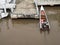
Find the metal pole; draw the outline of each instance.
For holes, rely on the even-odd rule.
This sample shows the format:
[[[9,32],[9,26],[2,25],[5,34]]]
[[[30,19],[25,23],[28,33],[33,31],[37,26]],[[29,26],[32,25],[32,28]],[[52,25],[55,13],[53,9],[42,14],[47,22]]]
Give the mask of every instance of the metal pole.
[[[12,0],[13,2],[14,5],[16,2],[16,0]]]
[[[6,14],[6,1],[3,5],[4,11]]]
[[[39,12],[37,0],[34,0],[36,6],[37,14],[38,16],[39,14]]]

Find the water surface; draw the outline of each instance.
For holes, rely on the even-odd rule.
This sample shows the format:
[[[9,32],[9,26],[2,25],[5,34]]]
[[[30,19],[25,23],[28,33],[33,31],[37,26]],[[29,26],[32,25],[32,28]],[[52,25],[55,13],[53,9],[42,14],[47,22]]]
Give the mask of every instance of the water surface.
[[[39,27],[39,20],[33,19],[17,19],[13,20],[10,18],[5,18],[1,20],[0,21],[0,45],[60,45],[60,6],[57,6],[53,7],[45,7],[45,9],[47,13],[50,25],[50,29],[49,33],[46,31],[44,31],[40,32]]]

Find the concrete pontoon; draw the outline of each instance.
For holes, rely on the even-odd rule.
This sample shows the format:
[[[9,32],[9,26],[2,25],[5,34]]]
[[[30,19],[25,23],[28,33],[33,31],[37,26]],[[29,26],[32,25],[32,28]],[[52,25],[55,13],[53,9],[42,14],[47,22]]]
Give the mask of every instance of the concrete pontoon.
[[[16,6],[16,10],[15,8],[14,12],[11,13],[11,18],[39,18],[39,14],[38,16],[37,12],[38,14],[37,10],[38,12],[37,8],[38,9],[37,5],[33,4],[35,3],[28,0],[26,0],[28,1],[24,0],[22,1],[18,4]]]

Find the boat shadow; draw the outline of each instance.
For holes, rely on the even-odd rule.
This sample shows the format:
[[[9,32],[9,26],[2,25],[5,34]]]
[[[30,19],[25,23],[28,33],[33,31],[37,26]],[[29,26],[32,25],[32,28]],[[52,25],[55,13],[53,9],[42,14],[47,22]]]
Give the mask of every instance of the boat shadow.
[[[44,31],[45,34],[46,31],[49,35],[50,32],[50,29],[40,29],[40,31],[41,35]]]

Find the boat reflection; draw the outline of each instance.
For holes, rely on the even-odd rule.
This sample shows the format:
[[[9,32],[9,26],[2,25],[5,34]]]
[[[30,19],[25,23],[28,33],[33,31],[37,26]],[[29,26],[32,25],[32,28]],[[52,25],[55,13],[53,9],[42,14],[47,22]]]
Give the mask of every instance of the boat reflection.
[[[45,32],[43,33],[47,32],[49,35],[50,31],[50,29],[44,29],[39,31],[41,32],[39,33],[41,33]]]

